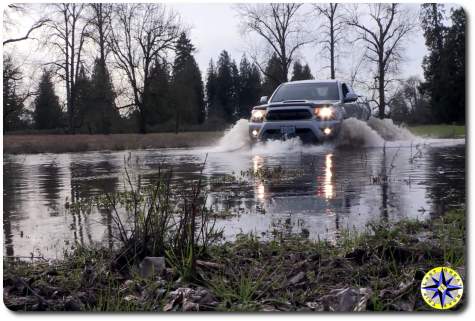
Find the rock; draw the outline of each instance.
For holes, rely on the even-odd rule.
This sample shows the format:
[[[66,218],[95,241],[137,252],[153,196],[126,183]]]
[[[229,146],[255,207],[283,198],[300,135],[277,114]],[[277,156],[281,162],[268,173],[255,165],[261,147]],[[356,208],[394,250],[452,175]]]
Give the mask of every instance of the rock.
[[[136,296],[132,295],[128,295],[123,298],[125,300],[123,301],[130,302],[138,302],[139,300],[140,299]]]
[[[193,302],[187,299],[185,299],[182,306],[182,311],[186,312],[189,311],[199,311],[199,304]]]
[[[306,302],[305,305],[309,308],[314,311],[320,311],[318,312],[324,311],[324,307],[321,303],[317,302]]]
[[[291,278],[288,282],[289,285],[294,285],[302,281],[305,277],[306,273],[302,271],[300,272]]]
[[[165,264],[165,258],[163,257],[145,257],[141,263],[140,262],[139,268],[141,277],[146,278],[150,278],[154,276],[159,275],[164,271],[166,267]]]
[[[188,288],[179,288],[169,293],[168,296],[169,301],[164,307],[164,311],[176,311],[180,309],[181,304],[181,311],[193,311],[206,310],[218,304],[216,300],[210,291],[204,288],[200,287],[196,289]]]
[[[362,288],[358,289],[352,288],[344,288],[338,289],[331,290],[329,294],[322,297],[321,300],[324,306],[325,310],[340,312],[361,311],[365,311],[368,300],[372,293],[371,289],[367,288]]]
[[[260,311],[265,312],[278,312],[281,310],[276,309],[274,306],[270,305],[264,305],[260,307]]]

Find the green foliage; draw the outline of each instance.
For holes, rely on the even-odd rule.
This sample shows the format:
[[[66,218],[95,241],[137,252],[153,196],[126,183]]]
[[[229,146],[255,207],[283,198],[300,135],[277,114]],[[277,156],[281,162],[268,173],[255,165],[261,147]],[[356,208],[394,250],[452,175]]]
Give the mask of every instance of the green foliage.
[[[150,96],[147,102],[147,106],[145,106],[147,115],[147,125],[151,127],[168,122],[174,118],[174,112],[171,105],[171,72],[168,63],[163,59],[161,60],[156,60],[153,65],[150,74],[150,86],[149,90]]]
[[[445,17],[444,12],[443,5],[437,4],[423,4],[421,14],[422,28],[423,28],[429,53],[424,59],[423,64],[424,74],[426,81],[420,87],[422,92],[427,94],[430,98],[430,103],[436,122],[445,123],[454,122],[465,123],[465,39],[466,17],[463,7],[451,11],[451,25],[446,27],[443,23]]]
[[[302,80],[307,80],[314,79],[314,77],[311,72],[310,68],[308,64],[302,65],[299,61],[295,61],[293,67],[292,76],[291,80],[293,81]]]
[[[208,95],[208,99],[210,99],[212,103],[210,110],[210,116],[222,119],[228,124],[233,122],[236,118],[237,100],[236,88],[237,76],[236,72],[237,68],[235,62],[232,60],[227,51],[223,50],[221,53],[217,62],[214,86],[214,96]]]
[[[3,57],[3,118],[4,132],[15,130],[23,129],[28,126],[25,121],[25,117],[27,113],[23,102],[24,98],[19,93],[19,86],[23,76],[18,66],[15,66],[11,56],[7,55]]]
[[[37,129],[52,129],[62,127],[62,112],[58,96],[56,96],[53,83],[51,78],[51,74],[49,71],[45,70],[40,80],[38,88],[38,95],[35,100],[34,105],[34,113],[33,115]]]
[[[465,126],[457,125],[447,125],[431,125],[413,126],[407,127],[411,132],[419,136],[425,136],[439,138],[456,138],[465,137]]]
[[[96,133],[109,134],[115,129],[120,126],[120,116],[115,104],[116,95],[109,71],[104,63],[102,63],[100,59],[96,59],[90,81],[90,90],[87,97],[88,100],[83,122],[89,133]]]
[[[171,87],[172,98],[171,103],[173,107],[173,117],[175,121],[175,130],[178,131],[180,124],[196,124],[203,123],[205,118],[205,110],[203,84],[201,77],[201,72],[192,54],[196,50],[185,33],[182,33],[177,43],[175,60],[173,65]]]
[[[260,97],[261,91],[261,77],[258,68],[254,63],[250,64],[246,57],[244,55],[240,61],[239,74],[239,88],[238,86],[239,105],[237,115],[238,118],[250,118],[250,112],[253,106],[258,103]]]
[[[264,81],[262,87],[263,95],[270,96],[277,87],[282,83],[287,80],[282,78],[283,71],[282,70],[282,66],[275,52],[271,57],[266,66],[264,73],[265,74]]]

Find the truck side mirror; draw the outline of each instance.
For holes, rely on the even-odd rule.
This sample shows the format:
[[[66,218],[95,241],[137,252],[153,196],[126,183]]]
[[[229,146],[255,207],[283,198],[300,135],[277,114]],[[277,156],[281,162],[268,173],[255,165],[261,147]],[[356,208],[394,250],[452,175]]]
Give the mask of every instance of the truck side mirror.
[[[353,93],[347,93],[347,95],[345,96],[343,101],[346,103],[349,102],[353,102],[357,100],[358,99],[358,95],[357,95]]]
[[[262,96],[260,99],[260,103],[262,104],[266,104],[268,100],[268,96]]]

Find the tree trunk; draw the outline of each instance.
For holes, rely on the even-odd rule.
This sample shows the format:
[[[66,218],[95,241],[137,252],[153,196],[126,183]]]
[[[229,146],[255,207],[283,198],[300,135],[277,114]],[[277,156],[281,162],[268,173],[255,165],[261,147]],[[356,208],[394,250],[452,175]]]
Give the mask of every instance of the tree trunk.
[[[330,61],[331,75],[331,79],[335,79],[335,61],[334,57],[335,51],[334,34],[334,30],[333,21],[331,21],[330,32]]]
[[[385,116],[385,84],[384,86],[385,80],[385,76],[384,67],[382,63],[383,62],[380,62],[379,69],[379,80],[378,84],[379,96],[379,118],[383,119]]]

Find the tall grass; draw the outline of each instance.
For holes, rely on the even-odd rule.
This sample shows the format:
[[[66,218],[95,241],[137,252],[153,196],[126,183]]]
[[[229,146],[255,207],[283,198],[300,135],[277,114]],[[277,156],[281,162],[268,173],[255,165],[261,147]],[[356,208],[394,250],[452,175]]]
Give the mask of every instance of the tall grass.
[[[136,264],[146,256],[164,256],[169,264],[186,280],[193,280],[196,276],[196,259],[205,255],[209,246],[219,240],[222,233],[215,228],[215,217],[206,206],[207,193],[202,180],[202,171],[196,181],[183,182],[183,186],[175,186],[173,182],[173,170],[159,169],[157,177],[152,184],[143,187],[140,177],[131,177],[126,168],[125,173],[126,191],[104,195],[98,199],[98,206],[111,212],[120,249],[115,259],[115,266],[123,271],[127,270],[130,266]]]

